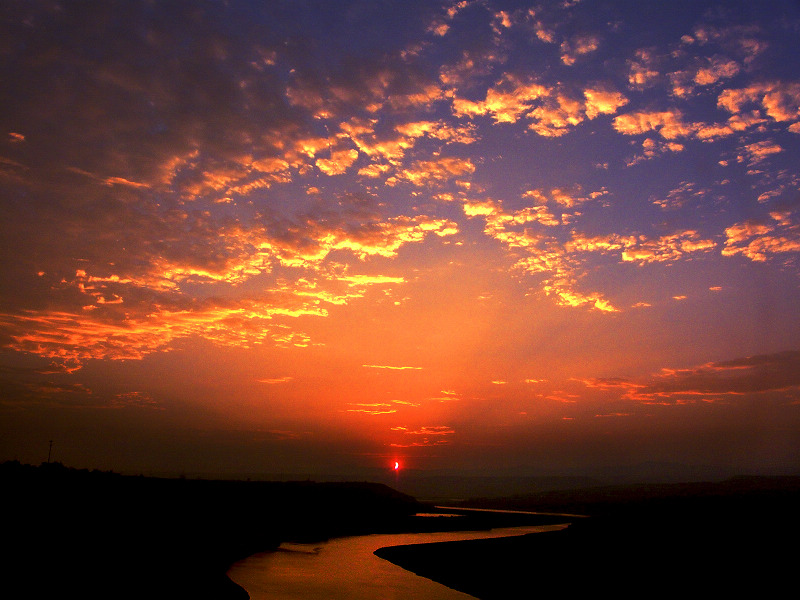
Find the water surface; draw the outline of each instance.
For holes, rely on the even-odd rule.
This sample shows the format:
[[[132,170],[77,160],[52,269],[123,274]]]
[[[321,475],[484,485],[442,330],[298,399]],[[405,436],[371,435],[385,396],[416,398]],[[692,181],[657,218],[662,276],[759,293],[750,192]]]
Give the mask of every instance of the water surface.
[[[418,600],[468,600],[474,597],[419,576],[374,555],[374,551],[382,547],[412,544],[504,537],[561,529],[566,525],[549,525],[492,529],[488,531],[472,531],[405,534],[381,534],[340,538],[313,544],[282,544],[278,550],[254,555],[234,564],[228,572],[229,577],[248,592],[252,600],[405,600],[411,598]]]

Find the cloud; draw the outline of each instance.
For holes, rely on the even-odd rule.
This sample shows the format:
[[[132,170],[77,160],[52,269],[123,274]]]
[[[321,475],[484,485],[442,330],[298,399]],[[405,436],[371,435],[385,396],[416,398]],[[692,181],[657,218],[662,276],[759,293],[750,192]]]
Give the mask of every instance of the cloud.
[[[584,105],[580,100],[563,93],[559,93],[544,100],[541,106],[534,108],[528,115],[530,122],[528,128],[543,137],[559,137],[565,135],[584,120]]]
[[[418,438],[412,441],[400,441],[389,444],[392,447],[419,447],[448,445],[453,442],[448,437],[454,435],[455,431],[452,427],[443,425],[435,426],[424,426],[414,429],[403,426],[392,427],[392,431],[398,432],[404,436],[410,436]]]
[[[417,160],[409,167],[398,172],[396,177],[386,180],[391,185],[396,184],[401,180],[410,182],[414,185],[422,187],[440,185],[450,180],[469,175],[475,172],[475,166],[470,158],[445,157],[432,160]]]
[[[705,86],[713,84],[723,79],[728,79],[737,75],[740,70],[739,64],[732,60],[718,56],[707,59],[707,65],[698,69],[693,78],[695,83]]]
[[[364,364],[361,367],[375,369],[398,370],[421,370],[423,367],[413,366],[404,366],[386,365]]]
[[[469,49],[465,49],[458,60],[452,63],[442,65],[439,70],[439,78],[442,84],[450,88],[456,89],[463,86],[468,86],[470,81],[477,76],[486,74],[491,72],[491,67],[496,61],[496,57],[489,51],[483,53],[478,56],[477,51]]]
[[[657,62],[657,58],[654,51],[651,49],[642,48],[635,51],[634,58],[627,61],[628,73],[628,81],[630,86],[635,89],[642,89],[654,85],[659,79],[661,74]]]
[[[170,350],[178,340],[194,336],[201,337],[217,345],[246,348],[269,341],[280,346],[308,347],[310,340],[304,333],[292,331],[280,320],[305,316],[326,316],[328,312],[312,303],[283,306],[262,302],[248,301],[228,306],[211,305],[190,310],[171,310],[153,307],[145,314],[119,316],[115,318],[94,312],[28,311],[21,314],[0,314],[0,327],[8,341],[4,344],[7,348],[43,357],[64,368],[77,368],[89,360],[139,360],[152,353]]]
[[[600,291],[585,291],[578,289],[578,283],[587,270],[593,255],[618,255],[620,263],[650,264],[672,262],[711,252],[718,246],[714,240],[703,236],[696,230],[677,231],[657,237],[649,237],[642,234],[630,235],[610,234],[589,236],[573,228],[564,239],[563,231],[547,231],[552,228],[560,230],[563,226],[543,204],[549,202],[568,209],[606,195],[606,190],[586,194],[579,186],[569,190],[554,187],[549,194],[539,189],[527,190],[522,197],[534,201],[537,205],[513,211],[506,211],[499,200],[466,200],[462,206],[468,218],[481,218],[485,220],[484,233],[505,245],[517,258],[511,270],[532,275],[545,275],[538,285],[543,292],[564,307],[582,307],[605,313],[620,312],[619,308]],[[545,226],[537,231],[531,225]]]
[[[695,182],[683,181],[680,185],[669,191],[665,197],[658,199],[653,199],[653,203],[663,209],[675,210],[683,208],[688,203],[693,200],[702,200],[707,197],[710,193],[708,189],[699,187]]]
[[[742,147],[737,157],[737,161],[741,163],[746,163],[751,167],[760,163],[772,155],[783,152],[783,148],[778,144],[767,140],[748,144]]]
[[[340,149],[342,150],[331,151],[330,159],[320,158],[316,160],[316,166],[327,175],[340,175],[346,172],[348,168],[352,166],[358,158],[358,151],[354,149]]]
[[[404,277],[400,277],[379,275],[349,275],[338,277],[339,280],[345,282],[350,286],[378,285],[385,284],[398,284],[403,283],[406,281]]]
[[[780,394],[800,389],[800,351],[787,351],[778,353],[750,356],[727,361],[712,362],[687,369],[663,369],[661,373],[640,385],[633,386],[625,398],[645,403],[664,404],[675,404],[700,401],[711,402],[746,396],[757,396],[774,393]]]
[[[671,144],[660,144],[648,138],[643,144],[644,153],[642,157],[629,162],[630,165],[669,151],[675,152],[684,150],[683,145],[673,142],[681,138],[696,139],[708,142],[757,128],[767,120],[758,111],[744,112],[736,112],[727,121],[719,123],[707,123],[699,121],[687,121],[682,111],[676,108],[661,111],[636,111],[615,116],[612,127],[619,133],[625,135],[638,135],[656,132]]]
[[[55,285],[61,292],[63,304],[60,309],[32,310],[3,314],[0,327],[11,340],[7,346],[66,363],[91,359],[137,359],[151,353],[170,349],[175,340],[201,334],[220,345],[263,343],[269,341],[278,345],[306,346],[310,343],[308,337],[272,320],[305,315],[328,316],[324,304],[342,304],[363,296],[365,287],[403,284],[403,277],[362,273],[326,273],[336,264],[331,261],[321,264],[332,251],[347,251],[361,259],[375,255],[392,258],[402,245],[423,241],[428,235],[445,236],[455,233],[453,223],[421,216],[360,223],[358,227],[305,220],[306,230],[295,230],[300,236],[276,239],[263,229],[236,226],[206,233],[199,228],[198,248],[218,244],[227,256],[209,256],[207,262],[198,255],[149,255],[143,252],[132,265],[119,264],[120,274],[106,271],[96,275],[81,268]],[[261,301],[244,298],[223,303],[212,299],[203,302],[201,288],[208,287],[210,296],[222,288],[236,288],[249,279],[270,272],[275,261],[295,269],[314,268],[315,279],[302,278],[293,285],[277,285],[263,292]],[[262,322],[263,330],[254,326]]]
[[[160,410],[164,410],[164,407],[147,392],[134,391],[116,394],[111,401],[111,407],[124,408],[133,407]]]
[[[544,273],[550,276],[539,284],[545,294],[554,298],[559,305],[573,307],[586,307],[603,312],[618,312],[617,308],[599,292],[583,293],[575,289],[578,269],[569,254],[590,248],[579,244],[565,245],[548,233],[537,233],[525,227],[521,232],[516,228],[531,223],[537,223],[548,228],[560,224],[548,213],[537,209],[541,207],[528,207],[512,212],[505,211],[499,202],[487,200],[483,201],[468,201],[464,203],[464,212],[469,217],[481,217],[485,219],[484,233],[512,249],[524,251],[524,256],[516,260],[512,270],[530,274]],[[575,198],[555,188],[551,194],[555,202],[572,206],[576,203]],[[523,195],[538,202],[546,201],[546,196],[539,190],[530,190]]]
[[[344,412],[351,412],[362,413],[370,415],[377,415],[392,414],[397,412],[397,409],[390,403],[350,403],[347,405],[351,408],[346,408]]]
[[[485,218],[486,224],[484,231],[488,235],[513,246],[526,247],[532,239],[526,231],[518,233],[510,228],[516,225],[524,225],[528,223],[537,223],[547,226],[554,226],[560,223],[546,206],[541,205],[525,207],[515,211],[505,211],[500,203],[487,198],[487,200],[465,201],[463,205],[465,216],[472,217],[480,216]],[[529,191],[522,196],[539,200],[544,198],[538,191]]]
[[[629,103],[627,98],[618,92],[599,89],[587,89],[583,92],[586,99],[585,107],[585,111],[588,118],[592,119],[601,114],[613,114],[617,112],[619,108]]]
[[[681,152],[686,148],[683,144],[671,141],[665,142],[660,141],[649,138],[645,138],[642,143],[642,154],[634,156],[626,161],[626,166],[633,166],[647,160],[651,160],[669,153],[674,153]]]
[[[755,83],[747,87],[728,89],[721,92],[718,98],[718,106],[734,114],[740,113],[747,107],[754,107],[776,122],[783,122],[795,120],[800,118],[800,83],[786,83],[778,81]]]
[[[272,385],[278,384],[287,383],[293,380],[293,377],[289,376],[282,376],[284,377],[268,378],[262,378],[256,379],[257,382]]]
[[[602,114],[613,114],[629,101],[621,93],[602,87],[589,87],[584,90],[581,97],[555,87],[548,87],[539,82],[527,80],[511,75],[506,75],[497,85],[487,90],[485,100],[475,101],[458,98],[453,99],[453,111],[458,116],[472,117],[486,115],[491,116],[496,124],[505,123],[512,124],[522,120],[527,121],[529,129],[544,137],[560,137],[579,124],[586,118],[593,119]]]
[[[636,135],[656,131],[666,139],[671,140],[681,137],[688,137],[695,131],[695,127],[691,124],[685,122],[681,111],[674,110],[647,112],[649,111],[637,111],[620,115],[614,118],[613,123],[614,129],[624,135]]]
[[[550,90],[543,85],[534,81],[524,81],[512,75],[506,75],[495,87],[489,88],[483,101],[472,101],[456,97],[453,101],[453,110],[456,115],[472,117],[486,115],[491,116],[496,123],[514,123],[534,108],[535,102],[549,94]]]
[[[451,124],[441,121],[413,121],[395,126],[395,130],[408,138],[417,138],[426,137],[450,143],[453,142],[468,144],[472,143],[476,141],[475,132],[475,127],[470,125],[457,125]]]
[[[441,120],[437,121],[416,120],[398,124],[392,130],[378,134],[376,130],[377,121],[373,119],[362,119],[354,118],[340,126],[343,133],[349,137],[361,152],[375,160],[382,160],[394,165],[399,165],[408,152],[416,146],[422,138],[437,140],[446,145],[451,143],[470,144],[476,141],[474,127],[470,125],[455,125]],[[363,174],[378,176],[390,170],[390,166],[376,163],[362,169]]]
[[[561,52],[561,61],[566,65],[571,66],[577,61],[579,57],[589,54],[595,51],[599,48],[600,42],[599,38],[595,35],[591,34],[581,34],[575,36],[569,40],[565,40],[560,46]]]
[[[444,12],[444,14],[436,16],[427,27],[427,31],[437,36],[442,37],[446,35],[450,28],[450,22],[463,10],[472,3],[468,0],[460,0],[451,3]]]
[[[702,238],[697,231],[687,230],[650,239],[644,236],[621,236],[616,234],[588,237],[576,232],[571,240],[565,244],[565,249],[569,252],[584,252],[619,253],[623,262],[637,262],[641,264],[674,261],[696,252],[708,252],[716,247],[716,243],[712,240]]]
[[[800,252],[800,225],[791,218],[791,213],[785,212],[776,212],[771,215],[772,222],[764,221],[749,220],[732,225],[725,230],[726,240],[722,252],[723,256],[733,256],[740,254],[755,262],[764,262],[774,256],[782,254]]]
[[[563,278],[555,278],[547,281],[542,287],[544,291],[549,295],[554,297],[559,305],[570,307],[586,307],[600,312],[611,313],[620,312],[617,308],[599,292],[591,293],[582,293],[574,289],[575,282],[569,279]]]
[[[609,390],[634,391],[644,387],[645,384],[637,383],[629,379],[618,377],[606,377],[604,378],[598,378],[580,379],[581,382],[588,387],[603,390]]]

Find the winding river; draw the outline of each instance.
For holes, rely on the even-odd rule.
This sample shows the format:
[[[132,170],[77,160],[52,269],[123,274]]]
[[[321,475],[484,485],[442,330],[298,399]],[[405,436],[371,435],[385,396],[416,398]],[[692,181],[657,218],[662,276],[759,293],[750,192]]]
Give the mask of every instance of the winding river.
[[[234,564],[227,575],[249,593],[251,600],[398,600],[412,598],[416,600],[467,600],[473,597],[414,574],[374,555],[374,550],[389,546],[506,537],[562,529],[567,525],[548,525],[491,529],[487,531],[465,531],[407,534],[380,534],[339,538],[313,544],[282,544],[278,550],[254,555]]]

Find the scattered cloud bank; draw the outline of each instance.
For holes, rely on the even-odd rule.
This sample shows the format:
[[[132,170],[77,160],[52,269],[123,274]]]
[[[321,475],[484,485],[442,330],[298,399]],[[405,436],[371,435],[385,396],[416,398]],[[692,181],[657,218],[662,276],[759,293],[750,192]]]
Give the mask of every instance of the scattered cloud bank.
[[[487,362],[502,356],[519,367],[480,373],[503,398],[519,391],[517,372],[542,359],[546,339],[568,363],[591,338],[626,355],[632,351],[608,340],[629,336],[660,361],[683,324],[707,315],[704,334],[745,355],[744,340],[797,329],[797,318],[784,308],[765,318],[765,290],[748,289],[751,278],[777,285],[774,297],[796,299],[800,272],[800,175],[800,80],[791,69],[800,14],[790,3],[772,0],[756,11],[749,2],[688,4],[669,19],[652,18],[668,8],[623,11],[614,3],[567,2],[506,6],[490,1],[390,2],[377,8],[356,3],[277,2],[267,8],[242,1],[198,5],[149,2],[78,4],[12,3],[0,9],[0,75],[5,85],[0,137],[0,253],[0,347],[9,364],[30,360],[47,366],[22,378],[6,373],[15,395],[94,400],[91,386],[52,379],[169,355],[196,342],[219,350],[294,353],[295,367],[279,362],[268,377],[247,377],[265,394],[288,393],[305,385],[298,373],[327,350],[354,371],[381,379],[417,377],[443,377],[403,401],[348,397],[335,410],[350,415],[404,415],[413,408],[468,405],[463,364],[456,384],[433,365],[449,365],[487,345]],[[736,367],[716,362],[647,379],[582,379],[589,389],[615,390],[640,403],[667,404],[796,389],[789,372],[796,356],[768,354]],[[395,447],[449,445],[463,433],[462,426],[426,425],[393,430]],[[104,394],[114,407],[162,407],[159,397],[141,388]],[[576,400],[548,375],[524,380],[564,406]],[[420,423],[456,423],[445,410]],[[726,331],[740,325],[746,332],[735,338]],[[391,350],[370,355],[380,341]]]

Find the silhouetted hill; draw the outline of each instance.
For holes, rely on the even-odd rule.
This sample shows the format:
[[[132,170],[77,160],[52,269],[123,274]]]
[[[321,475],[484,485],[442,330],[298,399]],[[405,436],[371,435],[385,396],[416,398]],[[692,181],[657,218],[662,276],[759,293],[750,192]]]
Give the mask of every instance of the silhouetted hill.
[[[122,476],[115,473],[70,469],[56,463],[34,467],[13,462],[0,465],[0,485],[5,505],[3,543],[6,553],[7,589],[28,588],[25,597],[40,598],[73,595],[82,598],[247,598],[247,594],[224,576],[229,564],[253,553],[269,549],[286,540],[321,539],[333,536],[404,528],[406,518],[421,508],[413,498],[376,483],[252,482],[189,480]]]
[[[695,511],[699,505],[714,506],[717,510],[721,505],[738,504],[771,505],[785,510],[800,494],[800,477],[781,477],[742,476],[716,482],[663,483],[597,486],[544,491],[530,494],[522,494],[501,498],[473,498],[463,501],[459,505],[482,508],[551,512],[564,512],[597,515],[637,509],[650,509],[660,503],[669,502],[674,509],[681,501],[690,502]]]
[[[456,500],[474,497],[499,497],[543,491],[584,488],[598,482],[587,477],[579,476],[476,476],[434,475],[422,473],[404,472],[400,481],[396,484],[397,488],[417,498],[439,503],[451,503]]]
[[[376,554],[414,572],[485,600],[532,596],[540,590],[557,590],[566,596],[613,594],[616,598],[751,595],[758,597],[776,597],[794,586],[795,557],[793,549],[800,534],[800,518],[796,511],[800,497],[800,477],[742,477],[715,483],[672,484],[598,487],[581,490],[553,491],[504,499],[472,500],[462,504],[486,508],[556,511],[587,514],[591,517],[575,519],[568,529],[503,539],[384,548]]]

